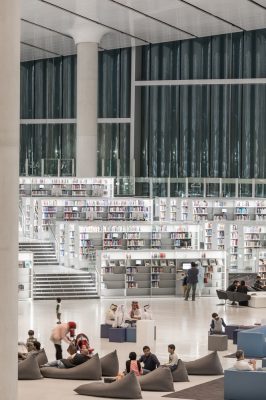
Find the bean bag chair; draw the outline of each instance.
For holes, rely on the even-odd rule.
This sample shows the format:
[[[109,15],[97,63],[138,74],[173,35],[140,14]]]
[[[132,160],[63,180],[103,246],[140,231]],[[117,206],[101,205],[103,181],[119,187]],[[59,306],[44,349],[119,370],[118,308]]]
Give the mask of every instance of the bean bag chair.
[[[85,384],[78,387],[74,390],[77,394],[98,397],[116,398],[125,399],[142,399],[141,389],[137,378],[134,372],[132,371],[123,378],[114,382],[110,383],[106,383],[100,382]]]
[[[102,374],[101,370],[101,366],[98,354],[97,354],[84,363],[79,365],[72,368],[66,368],[62,369],[55,367],[44,367],[40,370],[42,375],[47,378],[62,379],[85,380],[100,380]]]
[[[106,376],[110,377],[117,376],[119,371],[119,363],[117,353],[117,351],[116,350],[110,353],[109,353],[100,359],[101,366],[102,370],[102,376]]]
[[[32,353],[35,355],[35,356],[37,360],[39,367],[44,364],[48,362],[48,361],[45,350],[43,349],[40,350]]]
[[[36,357],[33,353],[24,360],[18,363],[18,379],[21,380],[32,380],[41,379],[42,377]]]
[[[153,391],[170,392],[174,391],[173,378],[171,370],[167,367],[160,367],[156,369],[145,375],[140,377],[139,380],[141,390],[148,391]]]
[[[216,351],[215,351],[199,359],[193,361],[187,362],[184,363],[188,373],[188,375],[223,375],[223,369],[218,355]]]
[[[173,381],[176,382],[187,382],[189,381],[188,374],[187,370],[184,363],[180,358],[178,361],[178,365],[176,370],[172,371]]]

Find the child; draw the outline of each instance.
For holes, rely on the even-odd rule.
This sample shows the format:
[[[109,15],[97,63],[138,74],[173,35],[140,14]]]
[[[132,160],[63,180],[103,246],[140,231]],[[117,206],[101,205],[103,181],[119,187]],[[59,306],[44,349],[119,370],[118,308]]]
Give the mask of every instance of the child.
[[[56,316],[58,320],[57,324],[61,324],[61,298],[57,298],[56,301],[57,299],[56,310]]]
[[[223,334],[223,327],[226,327],[226,325],[223,319],[224,318],[220,318],[217,313],[213,313],[212,316],[212,320],[210,326],[210,334]]]
[[[185,298],[187,287],[187,275],[186,272],[182,282],[183,290],[183,294]]]
[[[29,330],[28,332],[28,336],[27,340],[26,345],[27,348],[29,344],[32,343],[36,342],[37,340],[34,336],[34,332],[33,330]]]
[[[137,359],[137,354],[134,352],[130,352],[129,355],[129,360],[126,361],[126,373],[132,372],[133,370],[136,376],[141,376],[142,374],[142,370],[140,362]]]
[[[169,367],[171,371],[173,371],[177,368],[178,362],[178,357],[176,353],[175,352],[175,345],[173,344],[169,344],[168,346],[169,358],[169,362],[163,365]]]

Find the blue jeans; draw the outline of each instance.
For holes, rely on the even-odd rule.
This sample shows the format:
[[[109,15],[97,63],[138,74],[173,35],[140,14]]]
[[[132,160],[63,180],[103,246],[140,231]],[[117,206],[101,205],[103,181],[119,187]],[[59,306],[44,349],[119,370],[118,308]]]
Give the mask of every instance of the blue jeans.
[[[188,300],[191,288],[192,288],[192,300],[195,300],[196,291],[197,283],[188,283],[187,286],[186,294],[185,299]]]
[[[61,369],[66,368],[62,361],[60,360],[54,360],[56,361],[52,361],[47,363],[42,366],[46,367],[56,367]]]

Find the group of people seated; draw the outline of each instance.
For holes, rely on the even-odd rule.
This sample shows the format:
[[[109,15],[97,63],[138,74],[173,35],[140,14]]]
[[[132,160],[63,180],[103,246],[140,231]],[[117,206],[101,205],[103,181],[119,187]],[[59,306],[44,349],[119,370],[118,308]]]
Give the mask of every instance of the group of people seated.
[[[240,280],[235,280],[228,286],[227,291],[236,292],[247,294],[250,291],[262,291],[266,290],[266,285],[265,287],[260,276],[258,275],[257,274],[256,280],[253,285],[254,286],[248,286],[244,280],[238,281]],[[244,300],[246,301],[239,301],[239,305],[242,306],[248,306],[248,300]],[[231,303],[235,305],[235,302]]]
[[[168,367],[172,372],[177,368],[178,364],[178,357],[175,351],[175,344],[168,344],[168,362],[161,365],[156,355],[152,353],[150,347],[146,345],[143,348],[143,353],[138,360],[136,352],[129,352],[129,358],[126,362],[126,367],[124,371],[117,376],[114,380],[123,378],[127,374],[133,371],[136,376],[146,375],[160,366],[164,367]]]
[[[30,354],[40,351],[41,347],[41,343],[34,337],[34,332],[33,330],[29,330],[28,333],[28,337],[25,344],[23,341],[23,343],[19,342],[18,345],[18,361],[25,360]]]
[[[105,317],[105,324],[110,325],[115,328],[120,327],[128,327],[129,325],[134,326],[138,320],[143,319],[152,319],[152,314],[151,309],[149,304],[143,306],[143,312],[140,308],[138,301],[132,301],[131,308],[128,312],[123,304],[118,306],[116,304],[112,304],[107,311]]]

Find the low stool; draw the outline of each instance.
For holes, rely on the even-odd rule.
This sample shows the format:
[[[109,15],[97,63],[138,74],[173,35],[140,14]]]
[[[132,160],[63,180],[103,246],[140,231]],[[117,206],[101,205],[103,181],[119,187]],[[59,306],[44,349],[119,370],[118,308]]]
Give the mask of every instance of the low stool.
[[[100,337],[103,338],[109,338],[109,329],[113,326],[106,324],[101,324],[100,329]]]
[[[208,350],[213,351],[224,351],[228,349],[228,337],[229,336],[220,334],[222,335],[215,334],[211,335],[209,333],[208,338]]]
[[[127,328],[126,329],[126,342],[136,342],[136,326],[135,328],[133,327],[129,327]]]
[[[117,342],[121,343],[126,341],[126,328],[110,328],[109,331],[109,342]]]

